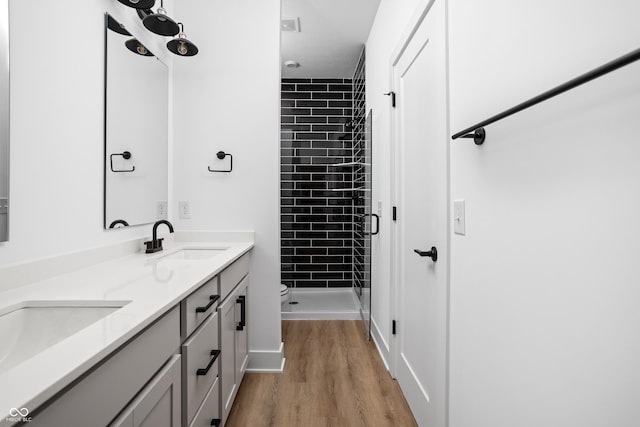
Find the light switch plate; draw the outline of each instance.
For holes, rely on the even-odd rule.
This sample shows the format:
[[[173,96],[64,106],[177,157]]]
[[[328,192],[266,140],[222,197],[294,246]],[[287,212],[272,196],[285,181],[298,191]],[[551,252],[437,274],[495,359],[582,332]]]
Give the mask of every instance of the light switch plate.
[[[377,203],[377,214],[378,216],[382,216],[382,205],[383,207],[382,201],[379,200]]]
[[[465,235],[466,231],[465,228],[465,200],[454,200],[453,205],[453,213],[454,233],[456,234]]]

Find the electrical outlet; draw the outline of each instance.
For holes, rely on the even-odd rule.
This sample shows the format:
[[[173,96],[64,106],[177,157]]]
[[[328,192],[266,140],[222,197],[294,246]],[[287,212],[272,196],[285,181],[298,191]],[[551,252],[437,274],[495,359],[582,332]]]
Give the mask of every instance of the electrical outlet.
[[[167,201],[159,201],[157,202],[156,211],[156,219],[168,219],[167,210],[168,205]]]
[[[182,219],[190,219],[190,211],[191,213],[190,206],[190,202],[186,201],[179,201],[179,218]]]

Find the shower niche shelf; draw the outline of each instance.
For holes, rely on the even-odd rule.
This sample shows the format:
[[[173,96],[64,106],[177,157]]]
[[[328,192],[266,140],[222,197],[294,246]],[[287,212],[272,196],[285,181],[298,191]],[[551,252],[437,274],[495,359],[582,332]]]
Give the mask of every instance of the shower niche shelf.
[[[369,189],[367,189],[363,187],[354,187],[352,188],[338,188],[330,189],[330,191],[335,192],[343,192],[362,191],[372,191]]]
[[[369,163],[357,162],[347,162],[345,163],[340,163],[332,164],[329,166],[336,167],[344,167],[363,166],[370,166],[370,164]]]

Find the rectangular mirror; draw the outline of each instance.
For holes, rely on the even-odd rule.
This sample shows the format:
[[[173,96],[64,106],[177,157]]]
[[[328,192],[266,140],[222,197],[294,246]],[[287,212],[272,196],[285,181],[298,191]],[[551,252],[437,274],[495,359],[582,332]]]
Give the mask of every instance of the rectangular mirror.
[[[121,25],[107,13],[105,19],[105,183],[104,193],[105,197],[104,228],[112,228],[149,223],[166,218],[168,191],[168,68],[141,44]]]
[[[0,242],[8,241],[9,235],[9,125],[9,32],[8,9],[8,0],[0,0]]]

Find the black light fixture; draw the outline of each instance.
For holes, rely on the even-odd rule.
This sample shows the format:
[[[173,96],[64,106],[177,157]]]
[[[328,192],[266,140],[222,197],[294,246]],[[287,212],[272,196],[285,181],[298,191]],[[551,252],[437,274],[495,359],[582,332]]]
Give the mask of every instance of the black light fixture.
[[[155,2],[155,0],[117,0],[121,3],[127,6],[138,9],[148,9],[154,6]]]
[[[136,39],[134,38],[133,38],[125,42],[126,47],[131,51],[139,55],[144,56],[154,56],[145,46]]]
[[[108,28],[113,31],[122,35],[131,36],[131,34],[126,30],[124,26],[115,20],[111,15],[107,15],[108,17]]]
[[[184,27],[182,23],[177,23],[180,27],[180,31],[177,37],[173,39],[167,43],[167,48],[173,53],[180,56],[193,56],[198,53],[198,49],[196,45],[187,39],[187,37],[184,31]]]
[[[157,12],[144,17],[143,24],[147,29],[156,34],[166,36],[173,36],[179,33],[179,28],[176,22],[168,16],[166,11],[163,7],[163,0],[161,0],[161,6],[157,10]]]

